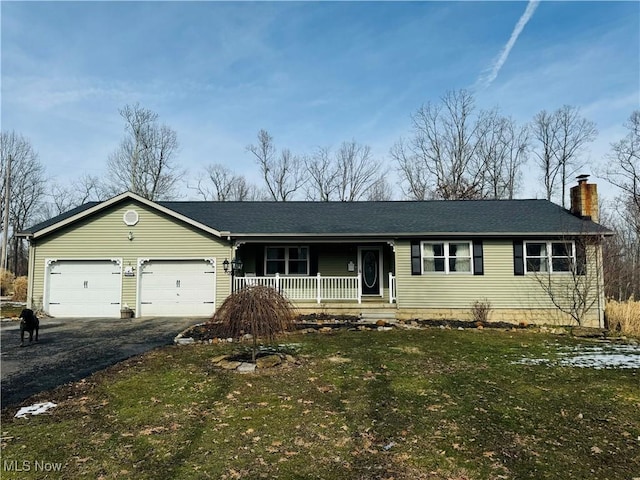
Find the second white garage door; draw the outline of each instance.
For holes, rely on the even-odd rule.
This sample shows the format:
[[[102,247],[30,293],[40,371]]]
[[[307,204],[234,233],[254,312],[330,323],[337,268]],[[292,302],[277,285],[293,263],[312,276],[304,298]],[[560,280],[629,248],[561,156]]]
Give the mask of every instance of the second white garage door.
[[[151,260],[143,263],[140,269],[140,316],[210,316],[214,313],[215,305],[215,268],[211,261],[201,260]]]

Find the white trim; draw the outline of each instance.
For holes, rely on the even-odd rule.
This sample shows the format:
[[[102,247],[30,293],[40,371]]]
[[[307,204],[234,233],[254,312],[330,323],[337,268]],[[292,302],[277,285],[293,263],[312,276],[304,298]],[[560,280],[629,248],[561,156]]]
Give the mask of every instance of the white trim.
[[[276,275],[267,273],[267,261],[268,263],[267,250],[270,248],[285,248],[285,259],[269,259],[272,261],[280,261],[284,260],[285,264],[285,271],[280,275],[295,277],[306,277],[310,275],[310,261],[311,253],[309,245],[299,244],[282,245],[282,244],[275,245],[267,244],[264,248],[264,262],[263,266],[264,270],[264,275],[267,276],[272,277]],[[303,260],[291,260],[289,257],[289,252],[291,248],[304,248],[307,250],[306,267],[306,273],[299,273],[293,274],[289,273],[289,261],[301,262]]]
[[[563,275],[575,273],[573,271],[576,267],[576,246],[574,240],[529,240],[523,242],[523,256],[524,270],[525,274],[547,274]],[[557,243],[571,243],[571,256],[569,257],[571,264],[569,270],[565,271],[553,271],[553,257],[552,252],[553,244]],[[545,258],[547,269],[538,271],[529,271],[527,267],[528,262],[527,261],[528,258],[543,258],[539,256],[527,256],[527,244],[545,244],[546,252]],[[564,256],[557,256],[554,258],[567,258]]]
[[[383,297],[384,295],[383,268],[384,263],[383,258],[383,248],[380,246],[374,246],[370,247],[364,246],[358,246],[358,275],[361,279],[360,292],[361,296],[374,297],[378,296]],[[379,270],[378,274],[379,292],[378,294],[364,294],[362,290],[364,286],[364,282],[362,278],[362,268],[363,264],[362,253],[363,250],[377,250],[379,253]]]
[[[421,275],[474,275],[473,241],[469,240],[457,240],[425,240],[420,242],[421,266]],[[424,244],[444,244],[444,256],[432,257],[427,257],[430,258],[444,258],[444,271],[424,271],[424,259],[427,258],[424,253]],[[470,263],[470,269],[467,271],[457,271],[451,272],[449,269],[449,260],[452,258],[469,259]],[[469,244],[469,257],[451,257],[449,254],[449,244]]]
[[[136,225],[139,221],[139,215],[137,211],[132,209],[128,209],[123,215],[123,222],[128,226],[132,226]],[[128,217],[132,217],[133,218],[128,218]]]
[[[193,226],[218,237],[222,237],[221,232],[165,207],[131,192],[125,192],[120,194],[63,220],[38,231],[33,233],[33,238],[38,238],[79,220],[94,214],[120,202],[128,199],[139,202],[147,206]]]

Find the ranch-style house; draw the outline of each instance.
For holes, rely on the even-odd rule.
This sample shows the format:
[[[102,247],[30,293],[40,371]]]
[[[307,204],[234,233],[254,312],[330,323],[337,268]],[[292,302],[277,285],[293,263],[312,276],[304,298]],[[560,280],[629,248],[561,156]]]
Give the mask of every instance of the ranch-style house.
[[[273,286],[286,295],[300,311],[375,315],[398,319],[470,319],[472,305],[477,301],[490,303],[490,321],[575,324],[571,314],[578,298],[583,298],[582,324],[602,327],[604,318],[601,241],[613,232],[598,224],[597,187],[580,176],[578,185],[572,188],[570,210],[545,200],[390,201],[386,202],[252,202],[150,201],[128,191],[103,202],[91,202],[21,232],[29,241],[28,305],[56,317],[119,317],[126,311],[137,317],[185,316],[209,317],[233,290],[257,284]]]

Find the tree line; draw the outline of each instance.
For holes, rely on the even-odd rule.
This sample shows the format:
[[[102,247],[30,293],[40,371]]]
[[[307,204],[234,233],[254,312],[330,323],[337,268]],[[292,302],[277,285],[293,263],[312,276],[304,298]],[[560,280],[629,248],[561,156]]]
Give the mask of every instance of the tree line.
[[[26,272],[26,249],[24,243],[14,235],[30,225],[69,210],[90,200],[99,201],[128,190],[151,200],[178,199],[187,191],[205,201],[304,200],[314,201],[409,200],[510,199],[519,197],[523,184],[522,172],[526,165],[534,166],[545,197],[566,207],[567,187],[585,165],[583,153],[598,134],[595,123],[583,117],[578,107],[563,105],[553,111],[540,110],[527,124],[520,124],[497,109],[477,109],[473,94],[465,90],[449,91],[436,101],[423,104],[411,114],[409,132],[390,147],[388,158],[376,158],[369,146],[352,139],[343,141],[338,147],[320,146],[310,152],[294,152],[288,148],[278,148],[272,135],[266,130],[260,130],[253,141],[246,146],[246,152],[254,161],[261,180],[259,185],[219,163],[206,164],[191,178],[180,165],[177,131],[159,121],[158,114],[138,104],[125,106],[119,111],[124,127],[123,139],[106,160],[106,174],[102,178],[85,173],[67,186],[51,180],[30,141],[15,131],[1,132],[1,199],[8,198],[8,211],[2,201],[2,229],[8,228],[9,240],[3,259],[8,258],[8,268],[19,275]],[[639,109],[631,114],[625,126],[628,133],[612,145],[604,166],[597,173],[619,189],[619,196],[613,206],[604,209],[601,222],[618,233],[607,242],[605,268],[607,295],[622,299],[634,294],[640,296],[640,113]],[[393,170],[399,183],[393,186],[388,179]]]

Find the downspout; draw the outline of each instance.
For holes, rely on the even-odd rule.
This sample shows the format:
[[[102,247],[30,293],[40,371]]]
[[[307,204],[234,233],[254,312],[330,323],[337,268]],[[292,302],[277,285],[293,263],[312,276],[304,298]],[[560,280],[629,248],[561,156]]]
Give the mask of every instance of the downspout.
[[[598,316],[599,324],[599,328],[604,328],[604,309],[603,305],[604,285],[603,279],[601,273],[601,269],[600,254],[602,246],[603,236],[600,236],[599,242],[597,243],[595,251],[596,270],[597,296]]]

